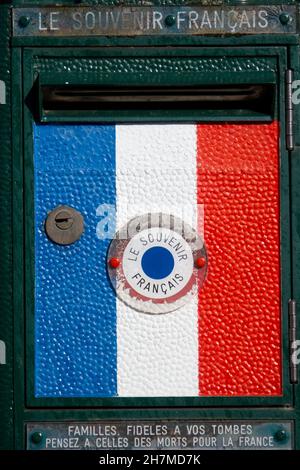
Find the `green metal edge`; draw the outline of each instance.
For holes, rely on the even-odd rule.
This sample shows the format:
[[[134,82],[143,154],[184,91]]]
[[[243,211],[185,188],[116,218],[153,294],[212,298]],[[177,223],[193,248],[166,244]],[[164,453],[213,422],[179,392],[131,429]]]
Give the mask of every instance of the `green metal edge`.
[[[280,198],[280,255],[281,269],[280,273],[281,279],[281,317],[282,339],[282,353],[283,375],[283,390],[289,389],[291,393],[291,402],[293,405],[293,388],[290,382],[289,359],[289,311],[288,306],[291,295],[291,260],[290,256],[291,252],[290,223],[290,181],[289,158],[289,153],[286,147],[286,121],[285,117],[286,108],[285,104],[286,98],[286,91],[285,74],[288,66],[287,57],[278,56],[279,84],[279,114],[280,140],[279,144],[280,166],[280,186],[279,190]]]
[[[25,360],[24,337],[24,248],[23,186],[23,123],[22,76],[22,49],[12,49],[12,78],[13,82],[12,87],[13,91],[12,98],[13,132],[12,144],[13,160],[13,257],[14,261],[13,278],[13,297],[14,315],[16,320],[14,326],[14,341],[16,354],[14,368],[15,412],[15,432],[22,421],[22,415],[24,411],[24,395],[20,396],[23,391],[25,378]]]
[[[104,37],[99,37],[63,38],[37,37],[39,38],[27,37],[22,38],[16,37],[12,38],[12,45],[22,47],[46,47],[44,46],[55,47],[59,46],[89,47],[94,46],[98,47],[103,46],[112,47],[123,46],[138,48],[138,47],[153,46],[161,47],[170,46],[178,46],[179,42],[179,38],[167,36],[153,37],[148,36],[132,37]],[[265,34],[267,35],[247,35],[238,37],[239,46],[255,45],[259,46],[264,45],[268,45],[275,46],[287,44],[298,44],[298,35],[294,34],[279,35],[277,36]],[[180,46],[229,46],[236,47],[237,40],[236,36],[217,37],[197,36],[188,36],[180,37]]]
[[[199,5],[220,5],[220,1],[212,0],[206,3],[202,0],[51,0],[39,0],[39,5],[51,5],[51,4],[68,6],[77,5],[78,7],[78,4],[82,6],[86,5],[119,6],[140,6],[144,5],[163,6],[168,6],[172,5],[176,6]],[[246,5],[257,5],[296,4],[298,0],[248,0]],[[1,0],[5,3],[15,6],[36,6],[36,2],[33,0]],[[221,4],[226,5],[234,5],[244,3],[242,0],[223,0]]]
[[[178,407],[187,406],[191,407],[196,406],[251,406],[286,405],[291,404],[291,388],[287,380],[287,366],[284,370],[284,397],[243,397],[237,398],[225,397],[214,398],[212,397],[168,399],[159,398],[151,399],[132,399],[128,398],[98,399],[33,399],[33,379],[34,375],[33,352],[33,308],[34,304],[32,282],[34,278],[34,264],[32,260],[30,264],[26,263],[26,274],[31,280],[26,286],[26,304],[29,321],[27,323],[27,336],[29,343],[29,348],[26,355],[28,360],[27,370],[30,382],[28,387],[27,402],[28,406],[50,406],[54,407],[67,406],[72,407],[77,406],[81,407],[86,406],[94,407],[101,406],[111,407],[138,406],[146,406],[150,407],[159,406]],[[31,168],[29,175],[25,178],[26,190],[30,197],[25,206],[25,216],[31,223],[26,226],[27,235],[25,245],[25,250],[27,254],[27,259],[34,260],[33,241],[33,189],[33,173]],[[25,120],[25,166],[28,170],[32,165],[32,133],[30,123],[31,117],[29,111],[25,110],[26,115]],[[274,49],[256,49],[246,51],[242,49],[235,51],[233,55],[241,54],[252,55],[264,54],[269,55],[277,54],[280,59],[281,73],[281,78],[283,78],[285,67],[285,50],[272,48]],[[32,56],[42,54],[43,50],[30,50],[25,51],[25,97],[31,88],[33,76],[32,65]],[[282,277],[285,287],[289,289],[288,266],[287,271]],[[286,338],[287,317],[285,304],[284,309],[284,329]],[[211,54],[211,50],[201,49],[200,55]],[[230,51],[226,49],[217,53],[230,56]],[[55,55],[56,50],[48,50],[46,54]],[[58,51],[57,56],[62,56],[65,51]],[[285,298],[289,298],[290,292],[286,292]],[[288,252],[290,247],[286,246],[284,252]],[[77,51],[79,56],[83,51]],[[181,53],[188,54],[189,50]],[[114,51],[116,55],[121,51]],[[133,51],[126,51],[129,55]],[[121,53],[124,57],[124,49]],[[102,51],[96,51],[97,55]],[[284,237],[288,241],[289,237]],[[282,136],[285,134],[283,129]]]
[[[300,311],[299,307],[300,297],[300,104],[294,106],[294,118],[295,148],[290,155],[290,175],[291,181],[290,185],[291,189],[291,247],[292,269],[292,298],[297,301],[297,338],[299,341]],[[298,382],[294,386],[294,399],[296,416],[295,429],[295,439],[297,449],[300,449],[300,368],[298,365]],[[300,80],[300,46],[291,48],[290,59],[290,66],[294,72],[294,80]]]
[[[11,61],[9,45],[10,31],[10,12],[8,8],[0,6],[0,80],[5,81],[6,91],[6,104],[0,104],[0,137],[1,141],[0,154],[0,196],[1,210],[0,243],[1,248],[0,253],[1,278],[0,287],[0,340],[4,341],[6,346],[6,364],[0,364],[0,449],[11,449],[13,446],[13,433],[14,429],[13,408],[13,326],[12,299],[12,203],[11,199],[12,191],[11,162],[11,108],[10,104],[11,98]]]

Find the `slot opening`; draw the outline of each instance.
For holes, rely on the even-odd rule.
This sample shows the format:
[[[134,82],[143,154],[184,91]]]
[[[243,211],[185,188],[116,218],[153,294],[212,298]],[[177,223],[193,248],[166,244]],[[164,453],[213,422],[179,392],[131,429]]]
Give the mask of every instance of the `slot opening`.
[[[42,102],[42,107],[45,113],[49,111],[118,111],[147,110],[176,110],[241,110],[272,115],[273,105],[274,85],[260,85],[233,85],[190,87],[185,86],[181,87],[152,86],[142,87],[125,86],[121,87],[103,86],[77,86],[71,85],[49,86],[45,85],[41,86]]]

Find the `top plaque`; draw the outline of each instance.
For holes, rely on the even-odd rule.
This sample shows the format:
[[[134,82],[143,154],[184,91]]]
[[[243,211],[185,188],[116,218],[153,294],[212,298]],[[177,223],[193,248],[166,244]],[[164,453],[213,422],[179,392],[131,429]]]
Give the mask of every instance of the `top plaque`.
[[[261,34],[296,33],[296,6],[287,5],[283,6],[251,6],[205,7],[201,6],[189,7],[96,7],[55,7],[33,8],[15,8],[13,15],[14,35],[19,37],[34,36],[68,37],[79,36],[108,36],[173,35],[206,35]]]

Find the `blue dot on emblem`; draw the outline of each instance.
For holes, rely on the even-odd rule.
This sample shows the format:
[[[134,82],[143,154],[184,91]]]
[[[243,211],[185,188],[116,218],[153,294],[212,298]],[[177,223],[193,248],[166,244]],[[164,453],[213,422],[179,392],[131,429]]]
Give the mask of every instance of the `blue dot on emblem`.
[[[163,247],[156,246],[147,250],[142,257],[141,263],[144,273],[149,277],[157,280],[162,279],[170,275],[173,270],[174,266],[174,260],[173,256],[169,250]]]

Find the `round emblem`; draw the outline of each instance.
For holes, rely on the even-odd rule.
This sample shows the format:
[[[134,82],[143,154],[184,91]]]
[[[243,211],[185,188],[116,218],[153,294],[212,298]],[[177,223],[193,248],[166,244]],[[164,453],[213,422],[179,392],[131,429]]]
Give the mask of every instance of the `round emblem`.
[[[196,232],[190,226],[179,219],[165,214],[148,214],[133,219],[117,233],[110,246],[108,254],[108,270],[111,281],[119,298],[135,309],[145,313],[157,314],[166,313],[178,309],[196,295],[205,278],[207,269],[207,256],[203,242]]]

